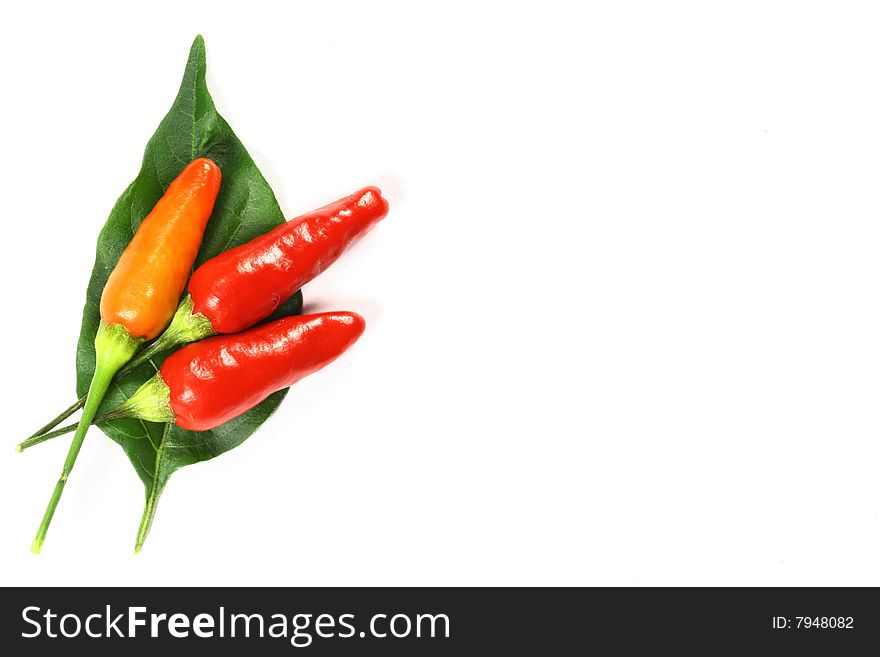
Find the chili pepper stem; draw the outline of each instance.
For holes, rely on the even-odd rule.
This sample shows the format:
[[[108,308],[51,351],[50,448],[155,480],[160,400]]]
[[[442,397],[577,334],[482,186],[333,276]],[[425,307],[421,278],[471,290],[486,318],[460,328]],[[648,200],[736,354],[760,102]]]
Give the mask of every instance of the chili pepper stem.
[[[193,312],[193,301],[188,293],[180,304],[168,328],[153,342],[141,351],[118,372],[117,377],[121,379],[152,358],[178,345],[194,342],[216,334],[209,319],[202,314]],[[16,451],[20,452],[30,447],[73,430],[67,427],[57,431],[52,431],[50,435],[46,435],[60,423],[85,405],[86,396],[84,396],[54,419],[41,428],[17,446]]]
[[[52,420],[31,435],[21,444],[16,447],[16,451],[22,451],[21,445],[27,442],[44,435],[85,405],[86,396],[83,396],[73,404]]]
[[[142,340],[131,336],[120,324],[109,326],[102,321],[95,338],[96,356],[96,368],[89,389],[82,416],[65,461],[60,478],[56,484],[31,548],[34,553],[40,552],[50,524],[89,427],[114,376],[124,364],[131,359]]]
[[[58,429],[31,437],[20,443],[16,446],[16,451],[20,453],[28,448],[66,434],[76,430],[78,426],[78,423],[74,423]]]
[[[73,423],[64,427],[29,438],[16,446],[16,451],[21,452],[28,448],[74,431],[78,428],[78,423]],[[91,424],[98,425],[115,420],[128,418],[137,416],[129,414],[129,409],[124,404],[116,408],[103,413],[95,418]]]
[[[153,377],[143,384],[130,398],[114,408],[105,412],[93,419],[92,424],[97,425],[119,419],[134,418],[152,422],[173,422],[176,418],[170,406],[170,390],[158,372]],[[78,428],[78,423],[73,423],[57,430],[27,439],[16,446],[16,451],[21,452],[30,447],[71,432]]]

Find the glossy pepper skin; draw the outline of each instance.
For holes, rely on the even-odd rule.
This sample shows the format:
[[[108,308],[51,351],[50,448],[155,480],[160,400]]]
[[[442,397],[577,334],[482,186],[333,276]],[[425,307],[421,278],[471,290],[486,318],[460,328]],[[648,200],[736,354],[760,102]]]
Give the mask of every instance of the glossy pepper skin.
[[[149,421],[172,422],[187,430],[203,431],[215,428],[252,408],[273,393],[289,386],[332,362],[350,347],[363,333],[366,323],[360,315],[350,312],[325,312],[283,318],[235,335],[216,336],[185,346],[167,358],[155,376],[139,388],[128,400],[108,414],[108,418],[135,417]]]
[[[201,314],[209,320],[215,333],[236,333],[248,328],[267,317],[282,303],[338,259],[351,243],[364,234],[388,213],[388,204],[377,187],[368,187],[312,212],[289,221],[243,245],[225,252],[204,263],[193,275],[188,287],[194,314]]]
[[[101,318],[107,325],[120,324],[132,335],[149,341],[165,329],[174,314],[197,254],[221,184],[221,172],[215,163],[205,158],[199,158],[190,163],[170,185],[162,197],[143,221],[109,277],[102,294],[100,306]]]
[[[101,319],[95,338],[95,368],[78,425],[61,473],[39,527],[31,549],[36,553],[40,552],[54,513],[91,423],[116,373],[130,361],[141,344],[161,333],[170,322],[200,246],[203,232],[210,217],[220,184],[220,170],[212,161],[198,158],[184,168],[140,225],[109,277],[102,294],[100,306]]]

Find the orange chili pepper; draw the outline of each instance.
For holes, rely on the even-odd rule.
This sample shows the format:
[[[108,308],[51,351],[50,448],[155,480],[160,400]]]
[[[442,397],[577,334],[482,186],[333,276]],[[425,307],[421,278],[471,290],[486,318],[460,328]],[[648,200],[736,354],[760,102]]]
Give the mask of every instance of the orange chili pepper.
[[[221,173],[216,163],[201,157],[185,167],[141,224],[109,277],[102,294],[100,306],[101,321],[95,338],[96,364],[81,419],[57,483],[32,546],[34,552],[40,551],[50,523],[89,426],[116,372],[130,360],[143,342],[157,336],[166,328],[173,316],[195,260],[220,187]]]
[[[165,193],[141,224],[107,281],[101,297],[100,310],[102,320],[109,325],[120,324],[133,336],[151,340],[160,334],[168,325],[176,310],[200,246],[206,224],[211,214],[221,181],[221,171],[211,160],[200,158],[188,165],[171,184]]]

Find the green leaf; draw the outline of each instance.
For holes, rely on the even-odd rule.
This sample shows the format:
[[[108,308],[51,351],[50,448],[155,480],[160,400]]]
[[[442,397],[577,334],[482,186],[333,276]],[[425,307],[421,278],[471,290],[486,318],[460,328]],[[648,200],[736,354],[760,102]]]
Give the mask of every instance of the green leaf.
[[[94,371],[95,358],[94,339],[99,323],[99,305],[101,294],[110,273],[141,222],[181,170],[196,157],[207,157],[218,163],[223,176],[221,188],[195,266],[224,251],[248,241],[282,223],[284,219],[273,192],[244,147],[223,118],[217,113],[205,81],[206,58],[204,41],[200,35],[193,42],[178,95],[146,147],[140,172],[117,201],[99,235],[95,263],[88,287],[77,351],[77,393],[81,396],[86,392]],[[282,390],[272,395],[252,410],[211,431],[191,433],[176,426],[132,420],[117,421],[100,426],[105,433],[122,446],[144,484],[147,500],[137,544],[139,549],[150,526],[157,502],[171,474],[181,467],[218,456],[242,443],[273,413],[288,391]],[[113,408],[129,396],[159,368],[160,358],[142,366],[131,375],[113,384],[102,406],[102,410]],[[275,316],[299,314],[302,308],[302,295],[298,293],[277,310]]]

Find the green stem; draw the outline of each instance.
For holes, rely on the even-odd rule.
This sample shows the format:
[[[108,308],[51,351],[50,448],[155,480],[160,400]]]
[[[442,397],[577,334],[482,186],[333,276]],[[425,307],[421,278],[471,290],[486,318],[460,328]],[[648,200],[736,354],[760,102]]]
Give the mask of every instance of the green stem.
[[[16,450],[20,452],[29,447],[44,442],[49,439],[54,438],[74,430],[77,425],[73,424],[55,431],[50,431],[85,405],[87,398],[86,394],[78,400],[55,418],[39,429],[17,446]],[[116,377],[120,379],[125,377],[134,369],[162,351],[174,345],[163,346],[156,349],[159,339],[119,371]],[[97,424],[98,420],[93,423]]]
[[[64,464],[60,478],[56,484],[31,548],[34,553],[40,552],[50,524],[89,427],[114,376],[124,364],[130,360],[142,340],[132,336],[120,325],[107,326],[102,320],[95,338],[96,356],[96,368],[89,389],[82,416]]]
[[[76,429],[77,424],[72,424],[57,430],[51,431],[59,424],[85,405],[87,398],[86,394],[55,418],[35,432],[29,437],[16,446],[16,451],[20,452],[30,447],[67,433]],[[119,371],[115,378],[121,379],[128,375],[131,371],[151,358],[174,345],[163,345],[158,349],[159,339]],[[102,415],[92,423],[97,425],[104,420]]]
[[[73,423],[56,430],[31,437],[16,446],[16,451],[21,452],[28,448],[74,431],[78,428],[78,423]],[[126,409],[120,406],[103,413],[95,418],[92,422],[93,425],[100,425],[115,420],[133,417]]]
[[[86,396],[83,396],[73,404],[51,421],[32,434],[24,443],[43,435],[55,427],[85,405],[86,400]]]
[[[128,400],[94,418],[91,424],[98,425],[121,419],[136,418],[152,422],[173,422],[176,418],[170,406],[170,390],[158,371],[153,377],[140,386]],[[27,439],[16,446],[16,451],[21,452],[28,448],[54,438],[70,433],[78,428],[78,423],[74,423],[53,431]]]
[[[20,443],[16,447],[16,451],[21,452],[31,447],[54,438],[59,437],[77,429],[79,423],[74,423],[58,429],[39,435],[33,436]],[[98,424],[101,418],[97,418],[93,424]]]
[[[152,343],[121,368],[116,378],[124,378],[135,369],[156,356],[178,345],[194,342],[216,334],[208,318],[199,313],[194,313],[192,297],[188,293],[180,304],[167,329]],[[86,395],[79,400],[16,447],[19,452],[27,448],[68,432],[64,430],[45,437],[44,435],[85,405]]]

